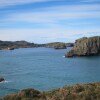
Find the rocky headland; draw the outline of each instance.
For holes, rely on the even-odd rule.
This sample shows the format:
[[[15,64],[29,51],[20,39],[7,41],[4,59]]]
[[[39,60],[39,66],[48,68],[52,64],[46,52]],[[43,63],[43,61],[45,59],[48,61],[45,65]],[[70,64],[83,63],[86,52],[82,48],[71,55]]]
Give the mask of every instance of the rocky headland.
[[[50,91],[40,91],[33,89],[25,89],[16,93],[8,95],[0,99],[1,100],[100,100],[100,82],[96,83],[92,83],[84,84],[79,84],[72,86],[65,86],[62,88],[55,89]]]
[[[65,53],[65,57],[69,57],[78,56],[86,56],[99,55],[100,53],[100,36],[96,36],[94,37],[89,37],[91,38],[84,37],[77,40],[76,41],[74,47],[71,49],[73,50],[70,50],[66,55]]]

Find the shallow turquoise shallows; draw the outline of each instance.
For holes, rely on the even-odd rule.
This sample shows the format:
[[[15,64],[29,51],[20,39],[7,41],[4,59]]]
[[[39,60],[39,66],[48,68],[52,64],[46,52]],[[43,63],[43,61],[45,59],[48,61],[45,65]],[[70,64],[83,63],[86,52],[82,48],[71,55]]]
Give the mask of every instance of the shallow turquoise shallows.
[[[40,90],[50,90],[54,88],[62,87],[65,85],[71,85],[79,83],[95,82],[100,81],[100,56],[88,57],[82,57],[68,58],[64,58],[64,54],[71,49],[71,48],[60,50],[56,50],[49,48],[27,48],[23,49],[18,49],[11,51],[0,51],[0,77],[4,77],[6,81],[2,83],[0,83],[0,97],[8,94],[14,92],[18,91],[22,89],[29,88],[34,88]]]

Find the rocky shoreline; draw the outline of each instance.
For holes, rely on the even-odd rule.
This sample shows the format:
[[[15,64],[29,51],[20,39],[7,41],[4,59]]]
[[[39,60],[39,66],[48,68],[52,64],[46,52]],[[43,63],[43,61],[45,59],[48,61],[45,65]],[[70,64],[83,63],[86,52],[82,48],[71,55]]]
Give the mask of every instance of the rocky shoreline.
[[[73,50],[70,50],[67,54],[66,52],[65,57],[69,57],[82,56],[88,56],[99,55],[100,53],[100,36],[96,36],[94,37],[89,37],[91,38],[84,37],[80,39],[76,40],[74,47],[71,49]]]
[[[29,88],[31,89],[25,89],[13,94],[8,95],[0,99],[1,100],[100,100],[100,82],[98,82],[96,83],[80,84],[79,84],[72,86],[65,86],[62,88],[55,89],[50,91],[40,91],[33,89]]]

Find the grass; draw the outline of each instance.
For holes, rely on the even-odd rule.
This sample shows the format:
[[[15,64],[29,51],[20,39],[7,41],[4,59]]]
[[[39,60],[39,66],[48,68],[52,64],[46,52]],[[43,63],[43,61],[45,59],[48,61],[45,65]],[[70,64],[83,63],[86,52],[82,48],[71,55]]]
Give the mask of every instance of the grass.
[[[100,100],[100,82],[95,83],[81,84],[79,84],[72,86],[65,86],[62,88],[55,89],[50,91],[44,91],[42,92],[37,90],[31,89],[26,89],[18,92],[14,94],[9,95],[2,98],[0,100]]]

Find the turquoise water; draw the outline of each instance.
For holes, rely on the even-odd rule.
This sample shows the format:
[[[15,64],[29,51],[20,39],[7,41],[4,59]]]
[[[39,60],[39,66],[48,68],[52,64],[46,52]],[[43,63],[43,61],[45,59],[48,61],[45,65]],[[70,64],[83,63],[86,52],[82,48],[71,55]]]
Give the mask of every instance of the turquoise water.
[[[40,90],[49,90],[55,88],[61,87],[67,84],[70,85],[79,83],[83,83],[100,81],[100,56],[88,57],[83,57],[69,58],[65,58],[63,57],[66,52],[70,49],[56,50],[48,48],[26,48],[24,49],[17,49],[13,51],[0,51],[0,76],[4,77],[6,80],[5,82],[1,83],[0,84],[0,97],[10,93],[18,91],[22,89],[29,88],[34,88]]]

